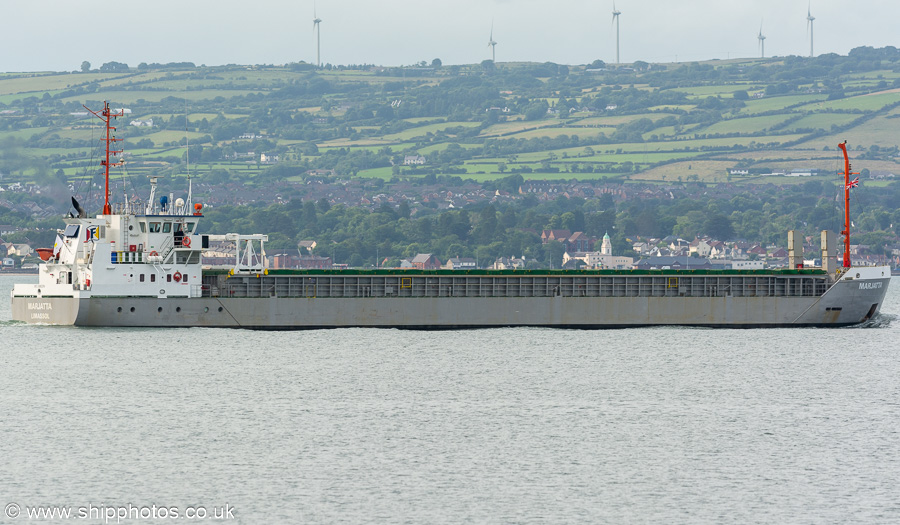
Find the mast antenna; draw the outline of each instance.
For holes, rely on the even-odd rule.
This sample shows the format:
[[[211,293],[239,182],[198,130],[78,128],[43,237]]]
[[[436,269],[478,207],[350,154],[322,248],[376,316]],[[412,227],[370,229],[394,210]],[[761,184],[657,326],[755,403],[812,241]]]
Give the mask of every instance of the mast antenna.
[[[186,163],[187,175],[189,184],[187,202],[184,208],[181,212],[183,214],[187,214],[192,208],[192,181],[190,167],[188,125],[188,120],[189,116],[188,111],[187,100],[185,97],[185,135],[186,157]]]
[[[116,118],[124,115],[124,108],[115,114],[110,111],[108,101],[104,101],[104,107],[101,114],[83,105],[88,111],[102,120],[105,124],[106,133],[104,141],[105,141],[105,159],[100,162],[104,167],[105,186],[104,203],[102,215],[111,215],[111,208],[109,202],[110,193],[109,186],[109,168],[122,165],[123,161],[119,160],[110,163],[110,156],[115,157],[124,151],[111,149],[111,144],[122,140],[111,136],[111,132],[117,129],[110,124],[112,118]]]

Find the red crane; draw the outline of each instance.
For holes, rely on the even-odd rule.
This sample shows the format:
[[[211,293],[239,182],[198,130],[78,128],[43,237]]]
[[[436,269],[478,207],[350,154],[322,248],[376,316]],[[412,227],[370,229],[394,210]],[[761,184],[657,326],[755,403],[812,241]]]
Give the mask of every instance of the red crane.
[[[849,159],[846,147],[846,141],[837,146],[842,150],[844,159],[844,173],[845,181],[844,186],[845,214],[844,229],[841,233],[844,237],[844,244],[843,267],[850,268],[850,213],[849,209],[850,195],[850,189],[859,185],[859,179],[857,176],[852,182],[849,175],[859,175],[859,173],[851,173]]]

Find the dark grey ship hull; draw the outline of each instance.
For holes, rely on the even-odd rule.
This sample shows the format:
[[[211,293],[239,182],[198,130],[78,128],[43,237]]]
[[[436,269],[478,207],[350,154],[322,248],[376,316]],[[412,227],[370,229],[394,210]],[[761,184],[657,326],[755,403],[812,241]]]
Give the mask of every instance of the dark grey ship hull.
[[[342,276],[340,283],[331,275],[294,276],[294,285],[277,276],[245,276],[220,278],[199,297],[90,297],[76,298],[46,297],[13,297],[13,319],[29,322],[91,326],[172,327],[226,327],[273,330],[354,327],[441,329],[523,326],[574,328],[616,328],[666,325],[739,328],[805,326],[847,326],[863,322],[878,314],[890,280],[889,272],[868,267],[858,279],[848,274],[833,284],[804,275],[773,278],[767,276],[731,274],[711,277],[697,274],[652,276],[630,275],[618,288],[614,281],[605,291],[603,281],[580,280],[581,275],[562,282],[558,277],[506,277],[501,287],[497,278],[478,277],[480,287],[466,286],[468,277],[422,276],[422,285],[417,292],[415,281],[396,281],[376,276]],[[346,279],[354,279],[352,290]],[[696,282],[683,284],[690,277]]]

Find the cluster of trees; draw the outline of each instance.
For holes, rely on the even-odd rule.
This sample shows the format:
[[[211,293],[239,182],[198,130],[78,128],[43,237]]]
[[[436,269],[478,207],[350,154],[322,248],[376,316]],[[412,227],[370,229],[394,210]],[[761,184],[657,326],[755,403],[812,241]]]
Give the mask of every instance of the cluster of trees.
[[[631,243],[638,238],[662,238],[671,234],[687,239],[706,235],[722,241],[737,240],[785,245],[788,230],[795,229],[814,236],[822,229],[840,230],[842,214],[836,203],[839,187],[813,181],[790,188],[771,188],[755,196],[741,195],[718,198],[649,199],[631,200],[617,205],[608,193],[594,199],[561,198],[541,203],[533,194],[509,205],[479,204],[466,209],[440,211],[422,208],[411,218],[409,202],[393,206],[385,204],[374,210],[329,205],[324,199],[318,202],[294,200],[284,205],[215,208],[207,213],[207,228],[215,233],[238,230],[269,233],[272,250],[293,248],[302,239],[317,239],[322,254],[355,266],[373,263],[377,257],[411,257],[418,253],[433,253],[443,259],[455,256],[474,257],[485,263],[501,256],[524,255],[547,267],[561,265],[561,245],[542,245],[539,233],[544,229],[564,229],[582,231],[598,238],[610,233],[616,254],[631,254]],[[897,232],[893,225],[900,227],[900,184],[893,184],[886,189],[877,191],[857,190],[856,198],[867,205],[860,207],[855,218],[854,243],[872,244],[874,252],[883,252]],[[522,177],[515,175],[484,184],[487,189],[517,190]],[[698,195],[703,193],[702,185],[696,185]]]

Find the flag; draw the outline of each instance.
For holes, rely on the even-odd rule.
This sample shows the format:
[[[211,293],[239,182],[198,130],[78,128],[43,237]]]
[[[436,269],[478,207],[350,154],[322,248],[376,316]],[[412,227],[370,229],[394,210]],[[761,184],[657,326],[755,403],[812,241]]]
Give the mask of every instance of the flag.
[[[846,188],[847,190],[858,187],[859,183],[859,177],[857,177],[847,183],[846,184]]]
[[[62,238],[58,235],[57,234],[56,240],[54,244],[53,250],[53,254],[55,258],[59,258],[60,252],[64,242]]]

